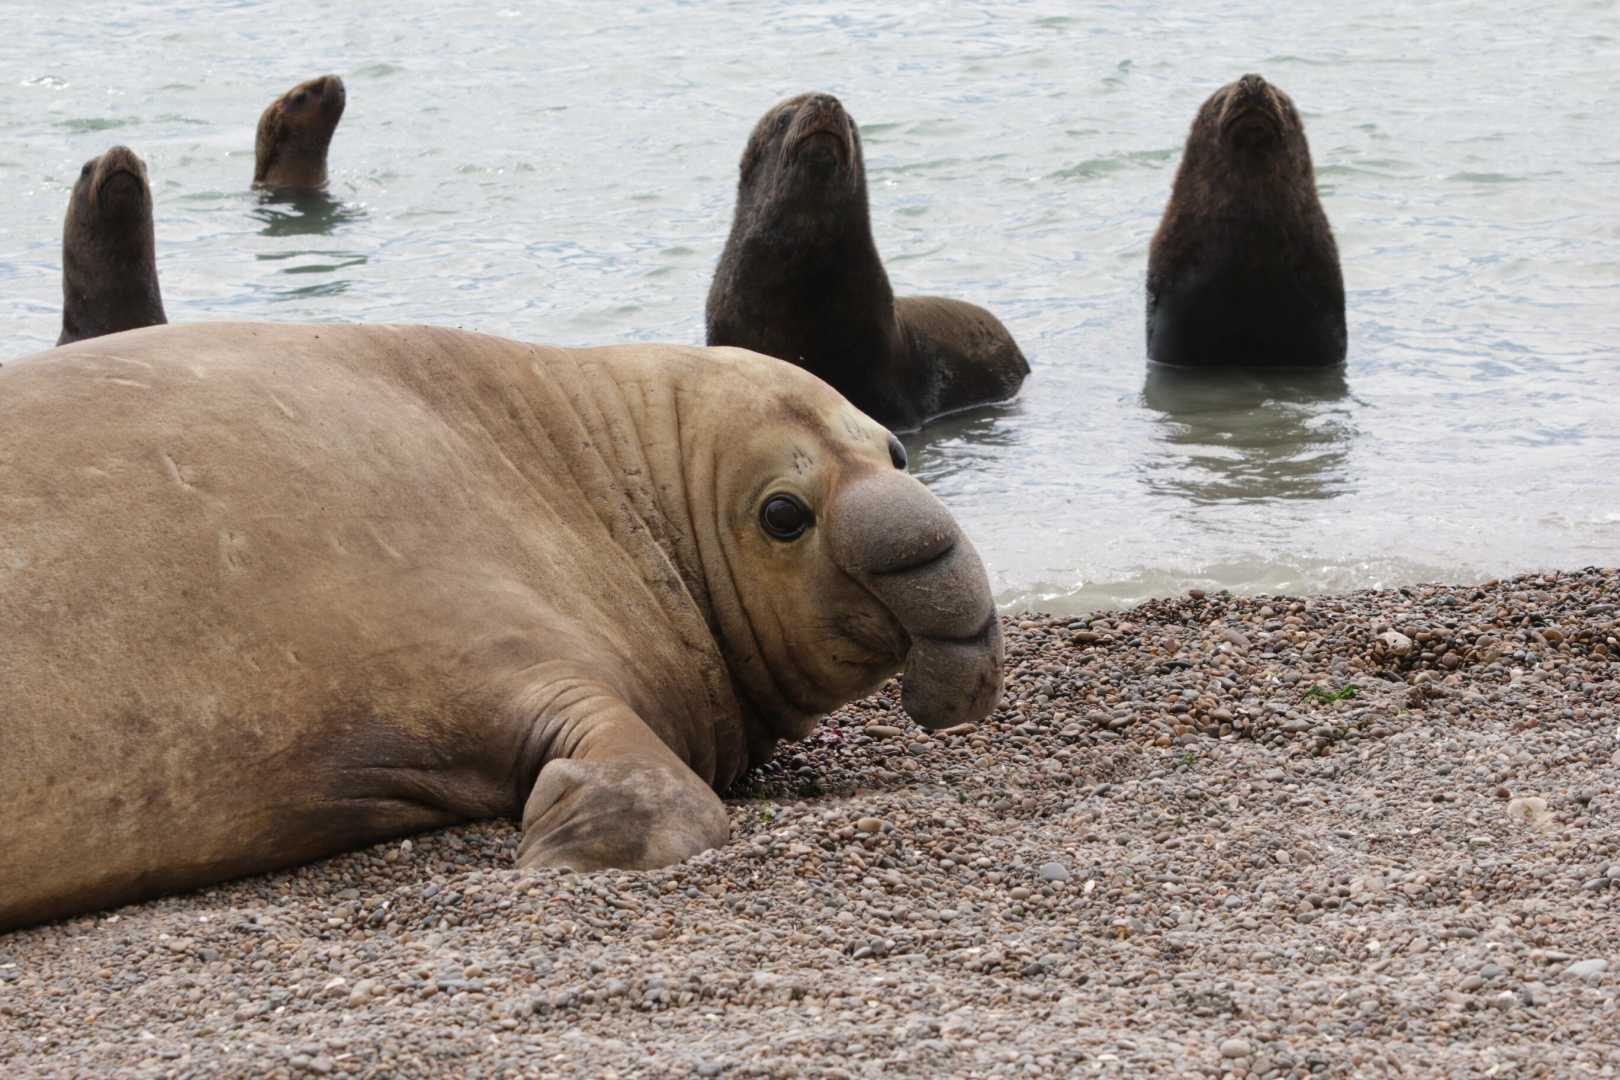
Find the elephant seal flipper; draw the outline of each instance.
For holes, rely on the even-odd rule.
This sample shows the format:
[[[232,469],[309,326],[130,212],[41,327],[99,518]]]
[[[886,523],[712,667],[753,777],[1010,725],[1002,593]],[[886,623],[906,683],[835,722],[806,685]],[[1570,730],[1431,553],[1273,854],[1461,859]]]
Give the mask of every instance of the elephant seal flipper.
[[[167,322],[156,268],[153,204],[145,163],[128,147],[116,146],[84,163],[71,195],[63,229],[63,317],[57,345]]]
[[[1205,101],[1191,127],[1169,200],[1150,247],[1146,287],[1146,332],[1148,359],[1159,364],[1214,368],[1297,368],[1342,365],[1346,355],[1345,297],[1338,249],[1316,189],[1310,152],[1300,115],[1288,94],[1251,73],[1218,90]]]
[[[280,96],[262,112],[256,131],[254,187],[295,191],[324,189],[327,183],[327,156],[332,137],[346,107],[346,87],[338,75],[326,75],[301,83]]]
[[[858,127],[834,95],[808,92],[774,105],[757,123],[741,156],[733,224],[706,297],[706,343],[742,347],[784,359],[813,372],[890,430],[913,431],[936,417],[1013,398],[1030,369],[1008,329],[982,308],[932,297],[896,298],[872,236],[864,162]]]
[[[570,722],[585,733],[564,740],[575,747],[568,757],[555,757],[544,764],[521,813],[523,835],[517,853],[518,867],[563,867],[582,872],[608,868],[651,869],[675,863],[727,842],[730,824],[719,796],[661,741],[628,706],[605,695],[591,695],[572,704]]]

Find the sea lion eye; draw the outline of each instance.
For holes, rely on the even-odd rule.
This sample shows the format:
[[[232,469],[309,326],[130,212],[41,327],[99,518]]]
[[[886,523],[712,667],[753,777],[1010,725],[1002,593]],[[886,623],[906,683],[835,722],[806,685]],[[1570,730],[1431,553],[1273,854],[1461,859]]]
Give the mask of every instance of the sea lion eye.
[[[94,164],[94,159],[85,163],[81,169],[81,177],[89,176],[93,170]]]
[[[760,513],[761,525],[770,536],[780,541],[791,541],[803,534],[813,523],[813,513],[797,497],[784,494],[775,494],[766,499]]]
[[[292,102],[295,106],[301,106],[306,102],[308,95],[306,91],[301,91],[294,95]]]
[[[786,130],[792,118],[792,109],[782,111],[776,122],[776,130],[779,132]]]
[[[897,437],[891,433],[889,437],[889,443],[888,448],[892,463],[896,469],[905,470],[908,464],[908,457],[905,447]]]

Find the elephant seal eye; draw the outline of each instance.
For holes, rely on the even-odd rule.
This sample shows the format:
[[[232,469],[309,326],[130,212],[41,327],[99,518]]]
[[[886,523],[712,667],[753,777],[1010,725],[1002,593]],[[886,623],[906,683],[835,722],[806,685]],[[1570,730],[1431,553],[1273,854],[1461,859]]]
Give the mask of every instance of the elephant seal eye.
[[[897,436],[890,433],[888,446],[891,460],[895,468],[905,470],[908,464],[908,456],[905,448]]]
[[[769,535],[778,540],[788,541],[798,538],[813,524],[813,514],[801,501],[790,495],[777,494],[769,497],[762,506],[760,517],[762,526]]]

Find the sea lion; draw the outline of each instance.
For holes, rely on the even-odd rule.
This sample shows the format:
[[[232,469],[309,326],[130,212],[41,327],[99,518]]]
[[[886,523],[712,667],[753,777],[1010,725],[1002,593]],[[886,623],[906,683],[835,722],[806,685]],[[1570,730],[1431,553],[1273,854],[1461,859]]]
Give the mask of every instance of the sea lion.
[[[342,116],[346,102],[346,91],[342,79],[335,75],[327,75],[299,84],[270,104],[262,113],[257,128],[254,186],[275,189],[321,189],[327,185],[327,153],[334,132]]]
[[[1012,398],[1029,372],[1028,364],[1007,329],[987,310],[965,302],[928,296],[895,298],[872,235],[859,128],[835,96],[809,92],[774,105],[755,126],[742,155],[733,224],[709,291],[706,307],[707,343],[743,347],[794,362],[824,379],[864,411],[893,430],[910,431],[941,415]]]
[[[460,820],[508,814],[523,821],[519,866],[653,868],[726,841],[728,820],[715,790],[904,666],[904,708],[933,729],[983,718],[999,697],[1003,640],[982,563],[942,505],[899,467],[895,438],[810,374],[744,350],[643,346],[564,350],[427,327],[207,324],[153,328],[40,354],[0,370],[0,819],[0,929],[25,925],[300,862]]]
[[[85,162],[71,193],[63,231],[63,319],[58,345],[125,330],[166,323],[156,266],[153,203],[144,162],[128,147],[116,146]]]
[[[1345,298],[1338,250],[1316,189],[1311,158],[1301,118],[1288,95],[1256,74],[1249,74],[1215,92],[1203,105],[1192,125],[1167,207],[1151,245],[1147,278],[1147,343],[1149,359],[1162,364],[1213,367],[1305,367],[1343,364],[1346,354]]]

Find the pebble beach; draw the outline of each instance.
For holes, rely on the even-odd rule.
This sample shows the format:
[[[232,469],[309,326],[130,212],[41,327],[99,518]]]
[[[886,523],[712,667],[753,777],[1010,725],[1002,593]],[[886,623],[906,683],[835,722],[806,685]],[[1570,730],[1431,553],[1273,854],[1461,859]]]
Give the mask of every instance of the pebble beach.
[[[490,821],[405,839],[305,867],[0,937],[0,1075],[263,1076],[865,1077],[869,1076],[1572,1077],[1620,1074],[1620,571],[1592,569],[1490,582],[1293,598],[1200,593],[1077,617],[1009,616],[1007,692],[987,723],[928,734],[904,718],[895,686],[840,712],[728,793],[732,843],[664,871],[583,875],[512,869],[517,826]]]

